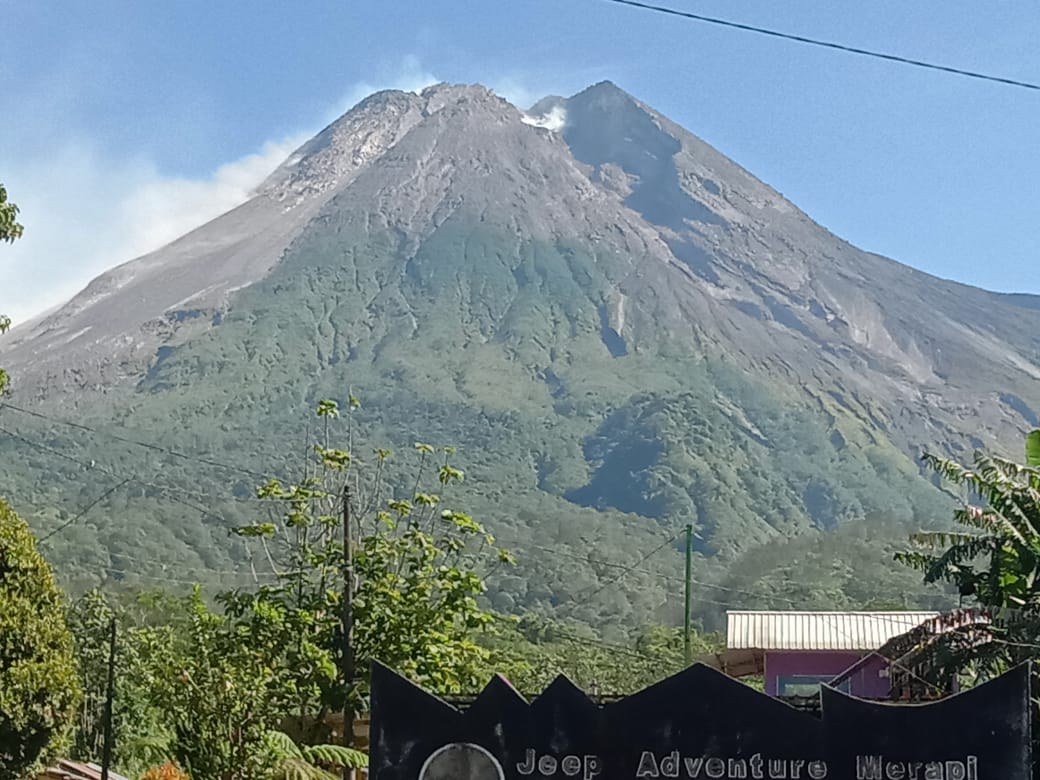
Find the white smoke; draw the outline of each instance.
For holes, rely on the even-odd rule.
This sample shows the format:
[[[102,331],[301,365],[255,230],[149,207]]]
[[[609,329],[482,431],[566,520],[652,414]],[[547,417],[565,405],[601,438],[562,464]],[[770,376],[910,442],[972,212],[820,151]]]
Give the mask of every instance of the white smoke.
[[[0,249],[0,312],[11,316],[16,325],[69,299],[99,274],[119,264],[155,250],[246,201],[256,187],[302,143],[322,128],[317,123],[290,137],[269,141],[256,151],[222,165],[207,176],[193,178],[165,175],[148,159],[123,159],[99,152],[89,138],[71,141],[44,157],[0,157],[0,171],[12,201],[20,205],[25,237]],[[438,81],[413,58],[406,58],[398,72],[352,86],[321,120],[326,125],[372,92],[387,89],[417,91]]]
[[[439,81],[432,73],[423,68],[417,57],[408,55],[397,70],[378,79],[358,82],[352,86],[325,116],[324,126],[337,119],[365,98],[374,93],[386,90],[396,90],[418,94],[425,88],[435,84]]]
[[[21,219],[26,228],[24,237],[12,245],[0,247],[0,312],[10,315],[17,323],[55,307],[79,292],[94,277],[119,264],[155,250],[238,205],[303,142],[373,92],[389,89],[417,92],[439,81],[416,57],[412,56],[349,88],[313,126],[301,128],[301,133],[264,143],[261,148],[215,169],[211,174],[192,178],[164,174],[148,159],[119,157],[99,151],[90,138],[74,138],[45,156],[7,155],[0,148],[0,173],[12,200],[22,208]],[[487,78],[498,93],[517,106],[530,105],[551,90],[531,88],[525,79],[508,76]],[[555,107],[542,117],[524,115],[524,122],[557,132],[566,125],[564,108]],[[36,110],[20,115],[26,129],[33,130],[41,121]],[[47,116],[61,114],[63,100],[75,99],[74,91],[51,105]]]
[[[217,168],[211,175],[197,179],[163,175],[148,161],[113,160],[83,143],[69,143],[46,159],[28,160],[3,170],[10,198],[19,205],[26,234],[4,250],[0,271],[0,309],[17,323],[67,300],[98,274],[118,264],[155,250],[245,201],[259,183],[281,163],[307,136],[302,135],[264,144],[260,150]]]
[[[566,121],[567,117],[565,108],[562,106],[554,106],[547,114],[539,116],[533,116],[524,112],[521,120],[527,124],[547,129],[553,132],[558,132],[566,126]]]

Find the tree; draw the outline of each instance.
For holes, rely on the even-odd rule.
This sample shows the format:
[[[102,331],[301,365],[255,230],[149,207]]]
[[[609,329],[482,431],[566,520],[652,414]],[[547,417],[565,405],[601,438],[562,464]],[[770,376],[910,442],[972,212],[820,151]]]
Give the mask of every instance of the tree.
[[[1027,465],[1034,468],[1040,467],[1040,430],[1035,430],[1028,433],[1026,445],[1026,451]]]
[[[925,462],[949,481],[967,491],[970,498],[954,513],[956,522],[968,530],[963,532],[916,534],[911,539],[917,549],[898,554],[896,559],[924,573],[925,582],[947,582],[956,585],[961,595],[992,612],[992,622],[948,632],[922,651],[928,663],[915,665],[934,686],[959,677],[969,685],[985,681],[1024,661],[1040,659],[1040,646],[1035,639],[1040,635],[1040,429],[1030,432],[1026,441],[1026,465],[976,452],[972,469],[946,459],[927,455]],[[1040,760],[1040,731],[1033,729],[1033,760]],[[1033,691],[1040,691],[1040,667],[1034,665]],[[1033,695],[1033,722],[1040,713],[1040,700]],[[972,499],[981,499],[983,505],[968,503]]]
[[[22,236],[24,227],[16,221],[19,210],[17,205],[9,201],[6,189],[2,183],[0,183],[0,242],[12,242],[16,239]]]
[[[489,650],[475,641],[475,635],[495,619],[476,602],[485,588],[479,568],[513,562],[509,553],[494,546],[494,538],[470,515],[443,506],[442,496],[423,487],[432,470],[441,494],[464,477],[450,462],[451,448],[439,451],[426,444],[415,445],[418,462],[413,472],[397,470],[397,489],[390,487],[393,462],[389,450],[376,450],[367,466],[349,450],[352,440],[350,416],[359,404],[350,398],[345,450],[331,446],[331,429],[340,412],[335,401],[321,401],[317,412],[325,430],[321,442],[314,447],[314,464],[296,485],[272,479],[258,490],[259,497],[274,501],[279,508],[271,520],[234,529],[237,534],[258,544],[277,582],[253,592],[226,593],[220,600],[235,619],[264,619],[289,655],[289,665],[295,674],[290,701],[282,702],[285,709],[321,724],[328,713],[341,711],[348,700],[355,714],[366,707],[368,663],[375,658],[436,692],[458,692],[482,686],[488,667]],[[345,680],[340,672],[342,640],[340,625],[343,603],[343,513],[346,488],[352,491],[348,506],[353,537],[355,676]]]
[[[112,721],[113,765],[124,774],[136,776],[148,766],[162,760],[169,752],[169,737],[157,721],[156,711],[149,701],[147,671],[142,658],[140,632],[128,619],[125,610],[114,608],[104,594],[94,589],[73,603],[68,620],[75,646],[78,670],[84,694],[83,705],[79,708],[74,739],[74,756],[82,760],[100,761],[102,753],[108,672],[110,622],[115,619],[118,625],[115,673],[115,692]]]
[[[64,747],[80,696],[71,636],[66,623],[65,602],[50,568],[38,551],[28,525],[0,500],[0,778],[19,778],[27,776],[39,760]]]
[[[271,732],[268,736],[268,744],[275,758],[275,763],[270,780],[340,780],[342,775],[331,771],[345,767],[356,769],[367,766],[367,756],[362,752],[341,746],[328,744],[304,746],[299,745],[283,732]]]
[[[512,626],[500,621],[486,641],[495,653],[496,667],[518,690],[527,695],[537,695],[558,675],[563,674],[584,690],[607,695],[626,695],[642,689],[684,669],[682,629],[652,625],[638,632],[624,645],[599,640],[588,627],[541,620],[527,615]],[[697,631],[692,638],[695,653],[718,652],[723,644],[721,636]]]
[[[150,683],[145,689],[152,705],[171,734],[165,753],[177,761],[153,768],[153,774],[173,774],[180,765],[196,780],[327,780],[330,769],[365,766],[365,754],[336,745],[298,745],[279,729],[286,715],[285,703],[295,701],[294,674],[286,648],[292,646],[283,623],[264,609],[232,618],[209,610],[198,587],[182,604],[187,616],[177,616],[174,623],[137,630],[138,649]]]
[[[16,221],[19,210],[17,205],[8,201],[6,188],[0,182],[0,242],[12,242],[23,235],[23,226]],[[0,336],[10,328],[11,322],[7,315],[0,314]],[[5,392],[8,382],[8,374],[0,367],[0,396]]]
[[[950,460],[930,455],[924,457],[925,463],[946,479],[984,502],[982,506],[966,503],[954,512],[955,521],[968,530],[956,533],[941,532],[916,534],[911,539],[920,550],[901,553],[896,558],[924,573],[926,582],[950,582],[957,586],[962,596],[971,597],[983,606],[1021,610],[1040,610],[1040,470],[1037,465],[1024,465],[978,452],[970,469]],[[1036,461],[1036,449],[1040,442],[1040,431],[1034,431],[1027,440],[1027,458]]]
[[[276,642],[264,620],[231,621],[209,610],[198,587],[186,603],[188,615],[186,626],[175,631],[168,626],[141,630],[141,652],[151,680],[149,691],[151,702],[172,732],[170,750],[178,764],[197,780],[252,780],[269,776],[276,762],[268,744],[268,734],[278,727],[282,711],[279,706],[289,674],[283,654],[275,654]]]
[[[924,573],[925,582],[946,582],[955,585],[962,597],[992,611],[997,619],[987,628],[974,627],[946,635],[934,647],[930,675],[937,683],[957,673],[977,682],[1006,670],[1009,666],[1037,656],[1036,637],[1040,628],[1040,430],[1031,432],[1026,443],[1027,465],[976,452],[973,467],[966,467],[944,458],[926,455],[925,462],[938,473],[967,492],[969,497],[955,513],[954,519],[966,531],[916,534],[911,538],[915,549],[897,554],[896,559]],[[970,501],[981,500],[981,506]]]

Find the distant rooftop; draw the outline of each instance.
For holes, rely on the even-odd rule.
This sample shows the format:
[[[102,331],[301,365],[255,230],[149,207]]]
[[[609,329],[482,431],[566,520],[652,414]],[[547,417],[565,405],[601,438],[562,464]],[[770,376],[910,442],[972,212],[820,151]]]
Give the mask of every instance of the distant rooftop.
[[[867,651],[876,650],[893,638],[907,632],[928,620],[938,617],[939,612],[823,612],[801,611],[728,611],[727,616],[727,649],[734,650]]]
[[[102,773],[102,767],[94,763],[83,763],[61,759],[41,774],[37,776],[37,780],[100,780]],[[110,770],[108,774],[109,780],[128,780],[127,778]]]

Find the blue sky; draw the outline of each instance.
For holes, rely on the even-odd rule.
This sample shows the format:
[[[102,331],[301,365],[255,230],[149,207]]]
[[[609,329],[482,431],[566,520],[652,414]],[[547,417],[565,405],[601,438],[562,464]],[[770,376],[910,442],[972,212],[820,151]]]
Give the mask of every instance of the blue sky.
[[[851,242],[941,276],[999,290],[1040,292],[1040,156],[1037,152],[1040,92],[977,82],[681,20],[596,0],[272,2],[95,0],[89,3],[0,0],[3,40],[0,52],[0,178],[23,208],[26,238],[0,250],[0,309],[22,319],[74,293],[97,273],[156,246],[239,202],[260,177],[296,144],[377,87],[415,88],[435,80],[485,83],[521,105],[548,93],[569,94],[608,78],[693,131],[789,197],[812,217]],[[673,7],[1035,82],[1040,80],[1040,2],[1032,0],[980,4],[962,0],[852,3],[669,0]]]

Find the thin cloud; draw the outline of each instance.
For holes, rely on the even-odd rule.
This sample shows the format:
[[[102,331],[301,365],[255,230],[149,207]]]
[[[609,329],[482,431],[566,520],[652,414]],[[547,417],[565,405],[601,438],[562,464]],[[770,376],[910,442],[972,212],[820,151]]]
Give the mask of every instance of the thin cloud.
[[[424,68],[416,57],[408,55],[394,72],[370,81],[361,81],[351,87],[326,115],[324,125],[327,125],[349,110],[366,97],[376,92],[387,90],[397,90],[416,93],[440,81],[436,76]]]
[[[203,179],[162,176],[151,162],[110,160],[85,144],[70,144],[46,159],[31,160],[4,172],[11,199],[19,204],[26,235],[3,251],[0,267],[0,307],[18,323],[68,299],[100,273],[116,265],[152,251],[242,203],[260,181],[305,139],[303,135],[265,144],[261,150],[224,165]]]
[[[244,202],[258,185],[301,144],[322,128],[317,125],[285,138],[269,141],[258,150],[223,165],[204,178],[186,178],[162,174],[149,159],[112,159],[87,141],[68,143],[56,152],[9,161],[1,173],[12,200],[19,204],[26,235],[14,244],[0,248],[0,310],[19,323],[56,307],[83,289],[96,276],[113,267],[157,249]],[[384,89],[418,91],[438,80],[410,56],[394,74],[352,86],[321,121],[328,124],[369,94]]]
[[[370,94],[389,89],[417,92],[441,80],[411,55],[392,68],[351,86],[317,123],[289,137],[268,141],[259,149],[219,167],[206,177],[190,178],[165,175],[148,159],[117,159],[102,153],[87,140],[67,144],[55,153],[25,155],[22,159],[7,161],[1,173],[13,200],[21,206],[26,236],[13,245],[0,248],[0,311],[8,314],[18,323],[57,307],[84,288],[96,276],[117,265],[149,253],[246,201],[256,186],[304,142]],[[550,92],[535,89],[524,78],[509,74],[485,80],[495,92],[523,110]],[[562,113],[530,120],[556,129],[564,123]]]
[[[515,76],[506,76],[493,80],[490,85],[494,92],[522,111],[526,111],[542,98],[546,97],[548,93],[534,89]]]

